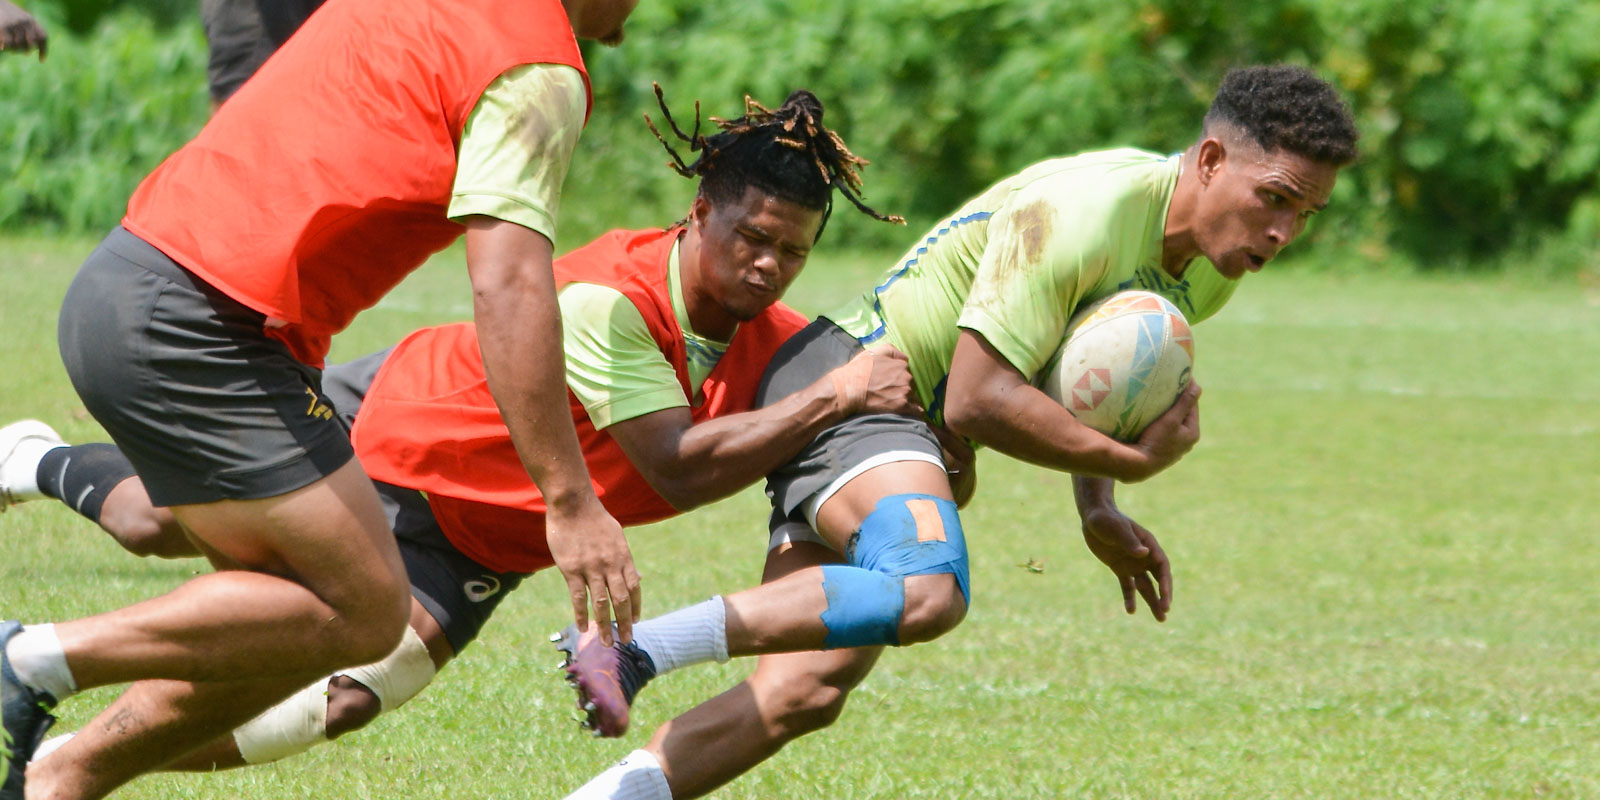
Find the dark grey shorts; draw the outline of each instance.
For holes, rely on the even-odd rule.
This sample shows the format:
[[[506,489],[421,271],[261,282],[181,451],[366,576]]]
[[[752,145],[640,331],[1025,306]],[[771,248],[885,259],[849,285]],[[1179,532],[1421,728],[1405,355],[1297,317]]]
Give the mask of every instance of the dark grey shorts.
[[[459,654],[478,634],[501,600],[527,576],[520,573],[494,573],[458,551],[440,528],[424,495],[416,490],[374,481],[381,503],[398,543],[413,597],[438,621],[455,652]],[[361,403],[390,351],[384,350],[344,363],[332,365],[322,374],[325,395],[347,430],[353,424]]]
[[[775,530],[787,520],[800,520],[799,509],[809,498],[873,459],[894,453],[909,453],[942,465],[941,445],[925,420],[889,414],[858,415],[823,431],[792,460],[768,475],[766,492],[775,509],[770,525]],[[774,355],[758,388],[755,404],[761,408],[803,389],[852,358],[864,348],[856,339],[827,319],[818,319],[786,341]]]
[[[491,571],[458,551],[440,529],[423,494],[417,491],[374,481],[379,496],[397,540],[413,596],[441,626],[454,651],[458,654],[477,637],[483,626],[504,597],[519,585],[526,575],[521,573],[502,573]]]
[[[190,273],[155,248],[119,226],[90,254],[66,293],[57,330],[65,370],[86,407],[129,459],[158,507],[277,496],[304,487],[342,467],[354,455],[346,431],[323,394],[319,371],[297,361],[283,344],[263,333],[264,316],[238,303]]]

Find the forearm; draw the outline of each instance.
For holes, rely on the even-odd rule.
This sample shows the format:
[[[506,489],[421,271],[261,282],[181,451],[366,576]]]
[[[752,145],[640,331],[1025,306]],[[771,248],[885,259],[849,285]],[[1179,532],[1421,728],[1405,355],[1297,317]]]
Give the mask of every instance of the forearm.
[[[1115,495],[1115,481],[1105,478],[1077,475],[1072,476],[1075,503],[1080,515],[1083,516],[1091,510],[1116,510]]]
[[[1041,392],[1025,383],[965,404],[953,420],[946,411],[951,428],[965,437],[1016,459],[1058,470],[1088,477],[1127,480],[1137,477],[1144,458],[1139,451],[1087,427]]]
[[[553,280],[548,270],[525,270],[512,273],[501,281],[474,288],[474,311],[488,386],[497,403],[521,462],[552,508],[585,503],[595,499],[572,422],[566,394],[560,327]]]
[[[980,336],[964,330],[956,348],[947,385],[945,418],[949,427],[959,434],[1019,460],[1074,474],[1122,480],[1140,480],[1151,475],[1149,456],[1138,448],[1121,443],[1082,424],[1071,413],[1031,384]]]
[[[762,409],[711,419],[689,428],[678,442],[674,467],[666,471],[675,475],[664,495],[678,510],[687,510],[733,494],[790,460],[826,428],[843,420],[848,415],[832,384],[826,377],[806,389]]]

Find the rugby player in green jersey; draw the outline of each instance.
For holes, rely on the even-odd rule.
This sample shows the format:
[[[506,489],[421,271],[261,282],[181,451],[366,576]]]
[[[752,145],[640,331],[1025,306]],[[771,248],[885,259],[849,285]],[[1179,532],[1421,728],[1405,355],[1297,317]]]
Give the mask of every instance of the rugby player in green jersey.
[[[935,434],[940,423],[971,443],[1072,475],[1085,542],[1114,573],[1130,614],[1141,596],[1159,621],[1170,611],[1172,586],[1168,561],[1152,534],[1116,509],[1113,481],[1143,481],[1180,459],[1198,440],[1198,387],[1192,387],[1134,443],[1121,443],[1087,428],[1031,384],[1060,344],[1073,311],[1119,290],[1139,287],[1166,296],[1195,323],[1215,314],[1247,273],[1258,271],[1302,231],[1308,218],[1326,206],[1339,169],[1356,158],[1357,129],[1335,89],[1301,67],[1265,66],[1234,70],[1225,77],[1194,145],[1171,157],[1126,148],[1047,160],[1000,181],[933,227],[869,292],[793,337],[773,360],[758,402],[778,399],[875,342],[888,341],[907,355],[927,419],[859,415],[823,433],[795,459],[768,477],[774,510],[763,585],[641,622],[630,645],[606,648],[593,630],[565,637],[569,675],[604,731],[626,724],[629,701],[649,677],[699,661],[760,654],[757,670],[744,683],[661,726],[649,744],[571,795],[577,798],[681,798],[699,796],[749,769],[800,735],[829,725],[885,647],[933,640],[962,621],[970,598],[966,549],[956,508],[975,486],[970,451]]]

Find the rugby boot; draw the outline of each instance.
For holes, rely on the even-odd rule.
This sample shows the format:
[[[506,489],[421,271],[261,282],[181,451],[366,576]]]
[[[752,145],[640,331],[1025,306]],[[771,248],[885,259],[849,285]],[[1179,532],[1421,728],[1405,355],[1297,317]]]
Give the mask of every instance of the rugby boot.
[[[37,420],[22,420],[0,428],[0,513],[16,503],[42,496],[38,492],[35,471],[38,461],[37,456],[43,451],[66,445],[61,437],[49,426]]]
[[[552,640],[565,655],[564,668],[567,680],[578,693],[578,705],[586,714],[585,727],[602,737],[620,737],[628,729],[631,704],[636,695],[656,673],[655,665],[648,654],[632,642],[606,647],[600,639],[598,626],[591,624],[589,629],[580,634],[575,625],[570,625],[560,633],[552,636]]]
[[[0,765],[0,800],[22,800],[26,766],[55,719],[49,712],[56,702],[48,693],[31,689],[20,682],[15,675],[9,657],[5,654],[6,644],[23,628],[19,622],[7,621],[0,624],[0,716],[3,720],[3,737],[0,741],[0,754],[5,758]]]

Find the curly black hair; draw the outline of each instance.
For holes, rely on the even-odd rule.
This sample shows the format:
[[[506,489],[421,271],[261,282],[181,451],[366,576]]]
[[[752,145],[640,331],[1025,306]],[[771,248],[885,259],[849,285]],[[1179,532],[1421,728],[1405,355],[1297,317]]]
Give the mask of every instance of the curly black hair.
[[[1209,133],[1217,122],[1237,127],[1268,152],[1283,150],[1295,153],[1315,161],[1341,167],[1354,161],[1358,155],[1357,142],[1359,135],[1349,109],[1333,87],[1305,67],[1284,64],[1238,67],[1227,73],[1206,116],[1204,129]]]
[[[669,165],[682,176],[701,178],[699,193],[714,203],[736,202],[750,186],[780,199],[824,213],[818,239],[831,213],[833,192],[835,188],[862,211],[881,221],[904,224],[902,217],[883,214],[867,206],[861,198],[861,168],[870,162],[851,153],[837,133],[822,126],[823,104],[810,90],[796,89],[777,110],[769,110],[747,95],[745,115],[736,119],[707,118],[721,130],[707,137],[700,134],[700,104],[696,103],[693,133],[682,132],[668,110],[660,84],[653,84],[659,107],[673,134],[700,155],[692,162],[685,162],[645,113],[645,121],[671,157]]]

